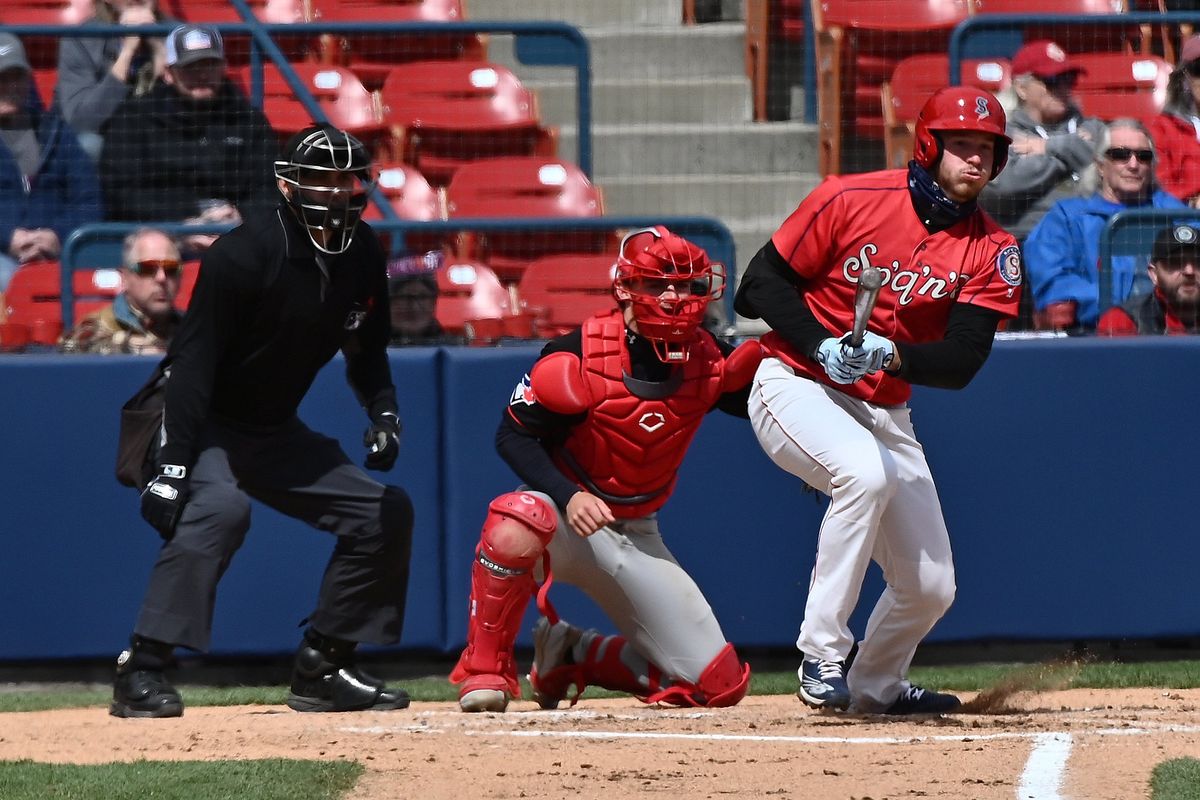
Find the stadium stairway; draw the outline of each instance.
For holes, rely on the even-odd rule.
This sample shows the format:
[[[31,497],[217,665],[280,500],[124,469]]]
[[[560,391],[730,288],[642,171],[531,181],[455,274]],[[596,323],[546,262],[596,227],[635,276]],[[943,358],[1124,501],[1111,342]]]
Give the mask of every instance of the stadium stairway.
[[[737,274],[802,198],[818,183],[816,126],[799,122],[754,123],[751,119],[751,89],[744,62],[745,25],[740,19],[740,3],[724,0],[720,20],[689,26],[681,23],[682,0],[470,0],[472,20],[558,20],[580,27],[590,42],[593,70],[593,143],[594,181],[603,188],[608,214],[706,215],[720,218],[734,234],[737,251]],[[493,40],[489,57],[514,69],[526,84],[538,91],[543,119],[560,128],[560,157],[573,158],[576,152],[575,87],[571,71],[521,67],[501,41]],[[759,324],[739,319],[739,333],[761,332]]]

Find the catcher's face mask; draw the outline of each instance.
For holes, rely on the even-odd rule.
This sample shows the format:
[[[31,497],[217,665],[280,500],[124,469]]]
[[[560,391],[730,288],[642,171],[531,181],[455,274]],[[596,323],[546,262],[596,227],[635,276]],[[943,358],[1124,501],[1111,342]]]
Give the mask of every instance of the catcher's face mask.
[[[622,240],[613,288],[616,299],[630,308],[638,333],[651,342],[659,359],[665,363],[685,363],[689,356],[689,348],[704,317],[708,304],[723,294],[725,273],[723,264],[710,262],[704,250],[661,226],[631,232]]]

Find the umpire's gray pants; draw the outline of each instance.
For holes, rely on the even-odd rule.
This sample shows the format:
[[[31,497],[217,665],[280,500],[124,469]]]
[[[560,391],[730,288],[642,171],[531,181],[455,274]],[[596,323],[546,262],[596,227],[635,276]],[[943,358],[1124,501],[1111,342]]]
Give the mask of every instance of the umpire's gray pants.
[[[191,494],[173,538],[162,545],[134,631],[139,636],[203,651],[209,647],[216,588],[250,526],[250,497],[316,528],[338,536],[319,591],[316,608],[309,616],[310,625],[322,634],[357,642],[392,644],[400,639],[409,572],[413,510],[409,497],[402,489],[380,485],[352,463],[335,440],[312,431],[296,417],[278,428],[249,430],[210,420],[199,456],[192,471]]]

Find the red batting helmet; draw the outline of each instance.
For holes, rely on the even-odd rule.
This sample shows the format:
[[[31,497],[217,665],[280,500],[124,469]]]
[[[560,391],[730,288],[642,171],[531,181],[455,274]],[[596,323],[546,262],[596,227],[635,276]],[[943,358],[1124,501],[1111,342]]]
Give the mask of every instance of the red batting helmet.
[[[651,342],[659,359],[667,364],[687,362],[690,347],[703,320],[708,304],[722,295],[725,275],[723,265],[711,262],[703,249],[661,226],[631,232],[622,241],[617,261],[613,287],[614,296],[621,303],[630,305],[639,333]]]
[[[938,90],[924,104],[915,122],[914,159],[923,167],[930,170],[942,156],[941,142],[935,133],[939,131],[961,130],[991,133],[996,137],[996,143],[991,178],[995,178],[1006,165],[1011,138],[1006,134],[1006,115],[999,101],[986,90],[964,86],[951,86]]]

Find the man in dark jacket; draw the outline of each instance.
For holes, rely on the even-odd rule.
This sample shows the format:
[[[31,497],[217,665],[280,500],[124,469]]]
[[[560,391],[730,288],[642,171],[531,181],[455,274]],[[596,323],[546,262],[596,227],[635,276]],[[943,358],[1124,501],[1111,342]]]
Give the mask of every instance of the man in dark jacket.
[[[6,288],[9,280],[20,264],[33,260],[58,258],[63,243],[76,226],[102,219],[101,195],[96,172],[90,160],[78,144],[75,134],[56,112],[43,110],[32,87],[30,67],[19,39],[6,32],[0,32],[0,292]]]
[[[1153,286],[1153,292],[1128,298],[1123,304],[1109,308],[1099,319],[1097,334],[1106,336],[1200,334],[1200,229],[1180,223],[1161,230],[1154,241],[1147,272]]]
[[[147,94],[124,101],[105,128],[100,170],[109,219],[135,221],[178,221],[213,213],[214,207],[232,207],[242,216],[252,207],[271,207],[275,202],[274,179],[268,168],[278,148],[276,136],[263,114],[252,106],[224,73],[226,64],[221,38],[215,29],[197,25],[182,25],[171,32],[166,41],[167,69],[162,78]]]
[[[296,654],[288,705],[299,712],[406,708],[410,697],[365,674],[354,663],[357,643],[393,644],[400,638],[409,568],[414,507],[404,489],[375,481],[353,463],[335,440],[308,429],[296,412],[318,372],[340,349],[345,356],[347,378],[370,421],[364,440],[367,469],[389,472],[397,458],[401,427],[387,353],[389,330],[385,255],[372,229],[358,222],[367,202],[363,186],[370,181],[370,159],[360,141],[328,125],[297,133],[275,166],[283,201],[273,210],[254,213],[205,253],[189,309],[162,365],[168,372],[155,474],[141,494],[142,516],[165,538],[127,651],[119,658],[110,714],[121,717],[171,717],[183,714],[182,699],[163,674],[174,648],[208,649],[217,585],[250,527],[251,497],[337,537],[303,641]]]

